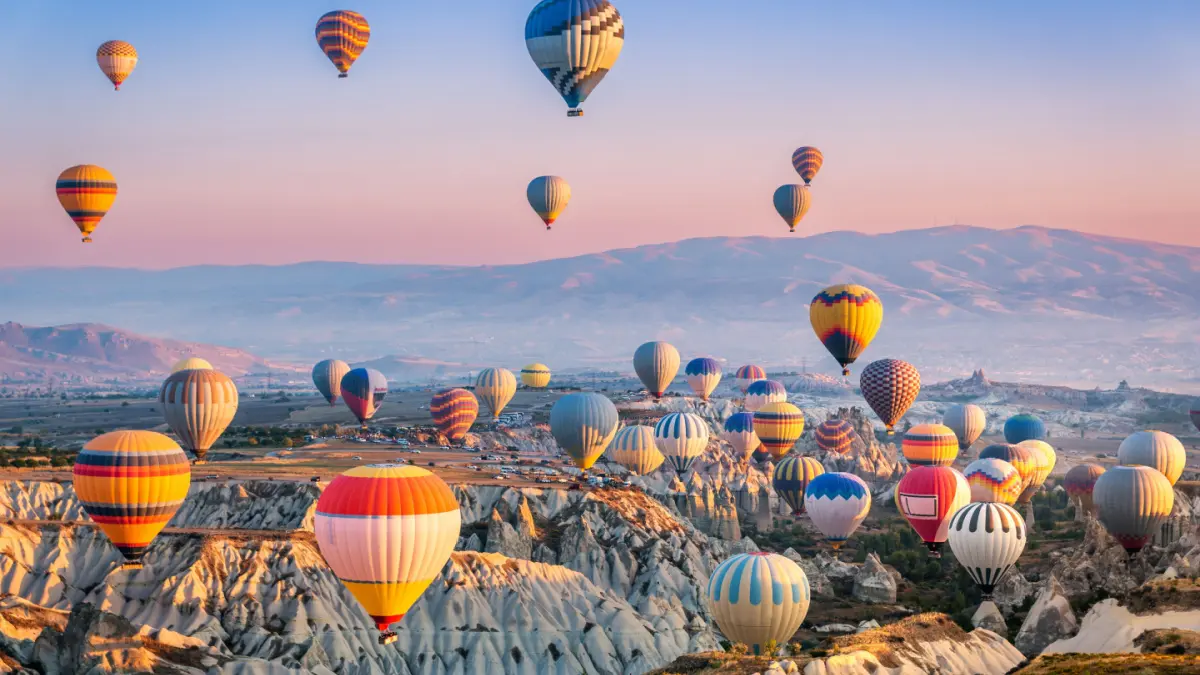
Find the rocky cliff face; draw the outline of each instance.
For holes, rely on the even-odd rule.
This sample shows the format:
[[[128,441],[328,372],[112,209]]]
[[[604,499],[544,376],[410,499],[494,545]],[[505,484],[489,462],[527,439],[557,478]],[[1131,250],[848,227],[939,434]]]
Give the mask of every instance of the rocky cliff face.
[[[703,586],[717,561],[754,545],[710,538],[652,498],[634,491],[573,492],[455,485],[462,510],[464,545],[472,540],[480,551],[456,552],[438,580],[400,626],[397,646],[381,647],[375,641],[373,625],[323,562],[310,530],[318,489],[305,483],[247,482],[227,485],[195,483],[187,504],[148,552],[144,570],[120,571],[118,554],[99,531],[85,522],[69,486],[42,483],[6,484],[0,496],[0,512],[11,522],[0,529],[0,626],[37,625],[39,631],[2,631],[0,660],[55,673],[159,671],[242,673],[274,672],[359,674],[642,673],[686,653],[716,648],[703,599]],[[89,646],[80,655],[62,647],[73,640]]]

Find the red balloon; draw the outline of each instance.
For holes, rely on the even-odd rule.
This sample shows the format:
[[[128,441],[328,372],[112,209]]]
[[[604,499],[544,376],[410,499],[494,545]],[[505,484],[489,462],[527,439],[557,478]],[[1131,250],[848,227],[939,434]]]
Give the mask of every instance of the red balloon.
[[[970,502],[970,489],[964,477],[955,469],[944,466],[915,466],[898,483],[895,494],[898,509],[925,543],[934,557],[940,557],[939,549],[948,537],[949,522],[956,511]]]

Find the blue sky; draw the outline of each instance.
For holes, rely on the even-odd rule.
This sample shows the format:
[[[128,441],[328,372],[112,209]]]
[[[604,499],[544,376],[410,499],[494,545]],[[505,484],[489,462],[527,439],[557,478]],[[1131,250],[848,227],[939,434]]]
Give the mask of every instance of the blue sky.
[[[846,228],[874,232],[960,222],[996,227],[1038,224],[1199,245],[1200,191],[1193,186],[1200,169],[1200,3],[1026,2],[998,3],[918,2],[859,3],[618,1],[628,38],[617,66],[585,106],[587,117],[568,121],[561,101],[531,63],[523,43],[523,23],[533,2],[355,2],[372,26],[372,41],[346,81],[339,81],[312,38],[315,19],[335,6],[306,1],[9,2],[0,105],[0,233],[9,244],[1,264],[103,264],[147,266],[336,259],[370,262],[514,262],[695,236],[787,234],[769,199],[777,185],[797,180],[787,161],[796,145],[817,144],[827,157],[802,234]],[[53,180],[62,169],[77,163],[100,163],[116,175],[122,191],[91,246],[83,247],[53,195]],[[555,231],[547,235],[523,198],[528,179],[547,172],[563,175],[575,196]],[[125,39],[138,47],[142,60],[120,93],[113,93],[93,61],[96,46],[107,39]]]

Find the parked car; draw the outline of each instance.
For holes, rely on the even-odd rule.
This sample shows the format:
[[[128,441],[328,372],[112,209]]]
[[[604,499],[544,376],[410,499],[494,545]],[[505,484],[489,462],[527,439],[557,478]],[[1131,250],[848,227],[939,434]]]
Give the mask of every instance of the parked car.
[[[354,456],[353,455],[352,460],[357,461],[362,461],[363,458],[360,456]]]
[[[411,449],[411,454],[422,454],[420,450],[414,449],[412,451]]]
[[[318,483],[322,481],[320,476],[314,476],[310,478],[310,482],[314,483]]]

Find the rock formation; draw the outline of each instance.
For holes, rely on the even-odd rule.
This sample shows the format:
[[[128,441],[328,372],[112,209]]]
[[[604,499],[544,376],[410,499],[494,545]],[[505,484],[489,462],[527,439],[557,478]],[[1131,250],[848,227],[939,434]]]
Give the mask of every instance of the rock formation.
[[[998,609],[1006,615],[1010,615],[1017,608],[1024,604],[1034,591],[1034,587],[1025,577],[1018,566],[1013,566],[996,586],[993,592],[993,600]]]
[[[1027,615],[1016,637],[1014,644],[1024,654],[1028,656],[1036,655],[1052,642],[1073,636],[1079,628],[1078,622],[1062,586],[1052,574],[1044,584],[1033,606]]]
[[[876,604],[895,604],[897,595],[897,582],[890,571],[883,564],[876,553],[870,552],[854,578],[853,593],[854,599],[864,602]]]
[[[972,617],[972,625],[977,628],[981,628],[989,630],[1002,637],[1008,638],[1008,628],[1004,617],[997,606],[993,601],[984,601],[978,607]]]

